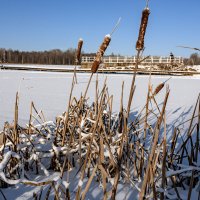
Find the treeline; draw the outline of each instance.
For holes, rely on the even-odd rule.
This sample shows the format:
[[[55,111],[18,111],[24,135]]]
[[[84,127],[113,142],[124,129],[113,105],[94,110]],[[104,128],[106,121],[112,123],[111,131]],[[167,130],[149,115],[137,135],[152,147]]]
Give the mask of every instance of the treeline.
[[[26,64],[39,64],[60,65],[74,65],[75,63],[75,57],[76,49],[72,48],[65,50],[67,51],[58,50],[60,49],[55,49],[47,51],[21,51],[17,50],[7,49],[0,48],[0,63],[5,63]],[[189,58],[185,58],[184,60],[184,64],[187,65],[200,65],[200,57],[197,53],[193,53]],[[84,56],[94,56],[97,54],[93,53],[86,53],[82,52],[83,57]],[[112,53],[110,56],[116,56],[118,55]]]
[[[75,64],[75,55],[76,49],[71,48],[65,51],[62,51],[58,49],[55,49],[47,51],[32,51],[30,52],[26,51],[22,51],[9,49],[5,49],[1,48],[0,51],[0,63],[7,63],[26,64],[42,64],[61,65],[71,65]]]
[[[184,64],[187,65],[200,65],[200,55],[199,57],[198,53],[195,53],[191,54],[190,58],[184,59]]]
[[[71,48],[65,51],[59,50],[60,49],[55,49],[47,51],[23,51],[8,49],[0,48],[0,63],[6,63],[25,64],[40,64],[59,65],[74,65],[75,61],[76,49]],[[83,57],[84,56],[94,56],[97,54],[95,53],[86,53],[82,52]],[[109,56],[118,56],[113,53]]]

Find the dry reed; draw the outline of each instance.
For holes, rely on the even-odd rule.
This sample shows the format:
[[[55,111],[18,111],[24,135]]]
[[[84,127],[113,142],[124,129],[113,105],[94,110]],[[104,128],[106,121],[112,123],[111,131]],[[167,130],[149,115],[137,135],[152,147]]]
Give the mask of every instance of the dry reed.
[[[145,8],[142,13],[142,15],[140,27],[138,39],[136,44],[136,48],[139,52],[139,50],[143,50],[144,48],[144,40],[147,26],[148,22],[148,20],[150,12],[149,8]]]
[[[81,52],[83,44],[83,40],[80,38],[78,43],[78,47],[76,53],[76,63],[79,64],[81,59]]]
[[[96,73],[96,71],[97,71],[102,60],[102,55],[103,57],[104,53],[106,50],[111,40],[111,36],[109,34],[104,37],[104,41],[103,42],[99,48],[98,53],[97,51],[96,57],[94,61],[91,69],[92,73]]]

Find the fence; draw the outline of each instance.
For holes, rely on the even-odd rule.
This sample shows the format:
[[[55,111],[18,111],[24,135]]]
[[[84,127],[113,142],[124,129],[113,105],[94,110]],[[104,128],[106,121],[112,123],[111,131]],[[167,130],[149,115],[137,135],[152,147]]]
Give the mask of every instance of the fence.
[[[103,57],[103,63],[106,64],[135,64],[136,62],[136,58],[135,56],[133,57],[120,56],[112,57],[108,56],[110,57]],[[140,63],[143,64],[168,64],[172,63],[172,61],[171,57],[156,57],[153,56],[149,57],[142,62]],[[95,58],[96,57],[91,57],[83,56],[82,59],[81,63],[84,64],[88,64],[93,62]],[[183,62],[183,58],[181,57],[176,57],[173,59],[173,63],[180,64],[184,63]],[[142,57],[141,60],[145,58],[146,57]]]

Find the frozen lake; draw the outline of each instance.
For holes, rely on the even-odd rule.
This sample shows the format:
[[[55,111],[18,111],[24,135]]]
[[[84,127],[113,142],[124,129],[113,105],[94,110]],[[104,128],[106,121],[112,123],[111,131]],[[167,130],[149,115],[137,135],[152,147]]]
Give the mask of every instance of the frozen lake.
[[[46,118],[46,120],[55,120],[55,117],[65,111],[67,106],[73,73],[40,72],[20,71],[0,71],[0,126],[2,128],[5,121],[12,122],[14,118],[14,108],[16,91],[19,91],[19,119],[20,125],[24,126],[27,122],[29,118],[31,100],[33,101],[37,109],[43,111]],[[184,118],[189,118],[197,98],[200,91],[200,77],[173,77],[169,80],[170,94],[167,106],[167,123],[173,123],[176,118],[181,122]],[[132,79],[132,75],[116,74],[99,74],[99,84],[101,88],[107,76],[107,84],[109,89],[109,93],[114,95],[113,111],[119,111],[119,106],[121,91],[121,86],[123,81],[125,82],[124,99],[124,104],[127,105],[130,87]],[[134,95],[131,112],[136,113],[145,104],[148,84],[148,76],[137,76],[136,81],[136,91]],[[90,74],[79,73],[77,75],[78,83],[74,89],[73,95],[79,97],[85,90]],[[91,102],[94,100],[95,86],[96,75],[94,75],[88,93]],[[170,77],[165,76],[152,76],[152,82],[154,87]],[[160,104],[164,97],[165,89],[160,93],[156,98]]]
[[[41,72],[19,71],[0,71],[0,82],[1,86],[0,93],[0,124],[2,129],[5,121],[13,122],[14,116],[14,108],[16,92],[19,91],[19,119],[20,125],[25,126],[29,119],[30,105],[32,100],[38,110],[42,109],[47,120],[55,120],[55,117],[65,111],[67,106],[73,74],[69,73]],[[170,94],[167,106],[167,123],[168,125],[167,138],[170,139],[171,134],[171,126],[176,125],[190,118],[200,90],[200,77],[172,77],[168,82],[170,90]],[[115,112],[119,111],[120,103],[120,99],[122,82],[124,81],[125,85],[124,92],[124,106],[126,106],[128,101],[130,87],[132,79],[132,75],[114,74],[99,74],[99,85],[101,89],[107,76],[107,84],[109,88],[109,93],[114,95],[113,110]],[[136,81],[136,91],[134,95],[131,111],[131,116],[136,115],[145,104],[149,78],[149,76],[137,76]],[[17,199],[32,199],[33,192],[39,192],[40,188],[21,184],[17,184],[14,186],[3,190],[4,193],[7,199],[13,199],[13,195]],[[91,74],[77,73],[78,84],[76,84],[73,92],[73,96],[80,97],[81,93],[85,91],[86,86]],[[123,199],[126,194],[128,199],[135,199],[138,192],[135,188],[129,187],[120,182],[118,188],[116,199]],[[98,184],[94,181],[91,186],[87,199],[102,199],[102,192]],[[70,192],[75,196],[74,190],[79,183],[77,175],[75,179],[74,171],[69,178],[71,186]],[[96,73],[92,80],[91,85],[88,91],[88,95],[90,102],[94,101]],[[154,88],[159,84],[169,78],[168,76],[152,76],[152,83]],[[53,173],[45,177],[39,175],[36,180],[48,180],[60,175],[57,173]],[[157,102],[162,103],[165,93],[165,88],[156,96]],[[197,192],[193,190],[192,195],[192,199],[195,199]],[[48,191],[46,185],[44,190],[43,195]],[[187,190],[183,192],[187,193]],[[186,124],[186,129],[188,128]]]

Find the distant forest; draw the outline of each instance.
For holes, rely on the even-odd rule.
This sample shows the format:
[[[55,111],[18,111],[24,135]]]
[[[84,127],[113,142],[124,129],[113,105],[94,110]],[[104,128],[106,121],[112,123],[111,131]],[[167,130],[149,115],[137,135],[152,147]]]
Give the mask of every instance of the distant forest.
[[[26,64],[39,64],[60,65],[74,65],[75,63],[75,57],[76,49],[72,48],[70,48],[65,51],[59,50],[60,49],[55,49],[47,51],[23,51],[8,49],[0,48],[0,63],[5,63]],[[199,54],[195,53],[193,53],[189,58],[185,58],[184,60],[184,64],[187,65],[200,65],[200,58]],[[82,55],[87,56],[95,56],[95,53],[86,53],[82,52]],[[116,55],[112,53],[111,56],[121,56],[118,54]]]
[[[0,48],[0,63],[7,63],[26,64],[41,64],[60,65],[71,65],[75,64],[75,57],[76,49],[71,48],[65,51],[62,51],[58,49],[55,49],[47,51],[21,51],[17,50],[7,49]],[[90,56],[90,55],[94,55],[96,54],[92,54],[88,53],[90,54],[84,54]]]

